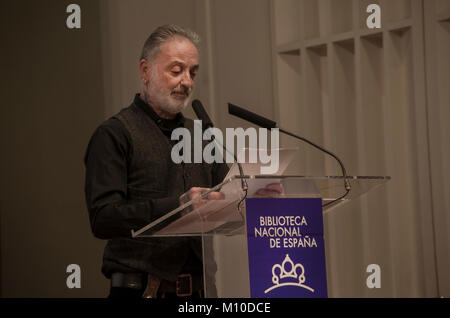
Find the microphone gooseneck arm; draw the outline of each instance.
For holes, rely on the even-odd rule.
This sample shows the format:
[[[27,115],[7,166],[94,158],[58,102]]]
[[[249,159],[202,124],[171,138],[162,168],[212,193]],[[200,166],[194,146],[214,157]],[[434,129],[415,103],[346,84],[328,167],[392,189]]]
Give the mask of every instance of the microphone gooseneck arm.
[[[282,132],[290,136],[298,139],[309,144],[310,145],[324,152],[332,157],[339,163],[344,179],[344,186],[346,191],[344,195],[332,201],[328,202],[323,205],[324,207],[332,204],[337,201],[342,199],[350,192],[351,188],[351,186],[348,180],[346,170],[342,162],[338,156],[322,147],[307,139],[303,137],[297,135],[293,133],[278,127],[280,132]]]
[[[326,149],[303,137],[297,135],[284,129],[277,126],[276,122],[249,111],[238,106],[228,103],[228,109],[230,114],[238,117],[245,120],[267,129],[278,128],[281,132],[290,136],[298,139],[310,145],[334,158],[337,161],[341,168],[344,180],[345,193],[341,196],[331,201],[324,204],[323,207],[331,205],[337,201],[342,200],[350,192],[351,188],[347,175],[346,170],[342,162],[339,157],[330,151]]]
[[[192,102],[192,106],[194,111],[196,115],[202,122],[203,129],[206,130],[209,128],[213,128],[214,126],[211,119],[210,118],[200,101],[196,99]],[[244,177],[244,174],[242,166],[238,161],[236,155],[233,150],[232,154],[236,163],[237,163],[241,180],[242,189],[247,193],[248,187],[247,183]],[[212,134],[211,139],[220,144],[220,145],[225,151],[230,152],[225,146],[216,140],[214,134],[213,136]]]

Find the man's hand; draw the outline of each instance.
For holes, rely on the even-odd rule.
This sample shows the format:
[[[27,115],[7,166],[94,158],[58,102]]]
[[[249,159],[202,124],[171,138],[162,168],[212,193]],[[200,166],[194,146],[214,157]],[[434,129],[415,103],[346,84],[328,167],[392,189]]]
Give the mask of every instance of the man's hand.
[[[258,190],[255,194],[256,196],[269,197],[276,198],[285,196],[285,192],[282,184],[280,183],[273,183],[269,184],[264,188]]]
[[[191,188],[191,189],[180,197],[180,204],[184,204],[192,200],[206,192],[210,190],[210,188],[194,187]],[[225,195],[223,193],[214,191],[210,193],[205,197],[198,200],[191,205],[192,209],[196,209],[205,204],[209,201],[212,200],[221,200],[225,199]]]

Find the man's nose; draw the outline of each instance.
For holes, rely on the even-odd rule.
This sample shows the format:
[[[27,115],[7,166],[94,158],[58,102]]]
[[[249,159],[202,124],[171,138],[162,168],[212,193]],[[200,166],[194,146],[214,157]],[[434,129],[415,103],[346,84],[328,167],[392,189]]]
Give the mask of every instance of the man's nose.
[[[192,88],[194,84],[194,80],[191,76],[189,72],[185,73],[184,73],[182,78],[181,81],[181,85],[185,86],[189,88]]]

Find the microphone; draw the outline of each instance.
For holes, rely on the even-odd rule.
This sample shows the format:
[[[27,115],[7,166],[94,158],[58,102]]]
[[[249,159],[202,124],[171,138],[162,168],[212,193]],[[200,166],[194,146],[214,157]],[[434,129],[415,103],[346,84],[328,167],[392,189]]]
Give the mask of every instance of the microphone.
[[[327,206],[332,204],[337,201],[342,199],[350,192],[351,188],[347,175],[346,170],[342,162],[337,155],[305,138],[283,129],[277,126],[276,122],[266,118],[242,108],[234,104],[228,103],[228,110],[229,114],[233,115],[267,129],[278,128],[282,132],[288,135],[301,140],[329,155],[335,159],[339,164],[341,168],[344,179],[344,185],[346,193],[340,197],[334,200],[323,205],[323,206]]]
[[[202,128],[205,130],[209,128],[213,128],[214,127],[212,122],[209,116],[203,106],[201,102],[197,99],[193,100],[192,105],[194,111],[196,115],[202,122]],[[243,176],[244,176],[243,170],[241,165],[238,161],[233,151],[233,153],[234,159],[238,166],[241,179],[241,182],[242,188],[245,192],[248,190],[248,186],[246,181]],[[212,135],[211,140],[215,140],[214,135]],[[221,146],[228,151],[226,147],[222,144]]]
[[[257,125],[258,126],[269,129],[275,128],[277,127],[276,122],[273,121],[244,109],[230,103],[228,103],[228,106],[229,114],[239,117],[245,120],[253,123]]]
[[[205,110],[202,104],[199,100],[195,99],[194,101],[193,99],[192,106],[194,111],[197,117],[201,120],[202,120],[202,126],[203,130],[214,127],[212,122],[209,116]]]

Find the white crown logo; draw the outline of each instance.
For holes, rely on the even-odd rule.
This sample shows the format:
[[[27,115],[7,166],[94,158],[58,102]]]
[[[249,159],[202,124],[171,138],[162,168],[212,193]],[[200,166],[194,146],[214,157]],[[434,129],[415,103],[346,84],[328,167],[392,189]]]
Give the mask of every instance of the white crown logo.
[[[312,292],[315,292],[312,288],[303,284],[306,280],[304,268],[302,264],[298,263],[294,265],[294,262],[290,258],[287,253],[285,258],[281,265],[276,263],[272,268],[272,281],[274,285],[264,291],[267,293],[277,288],[284,286],[296,286],[304,288]],[[291,278],[295,279],[295,281],[290,280],[280,283],[280,279]],[[286,266],[288,263],[290,267],[290,271],[287,271]],[[299,273],[297,273],[297,269],[300,269]],[[280,272],[277,275],[277,269]]]

